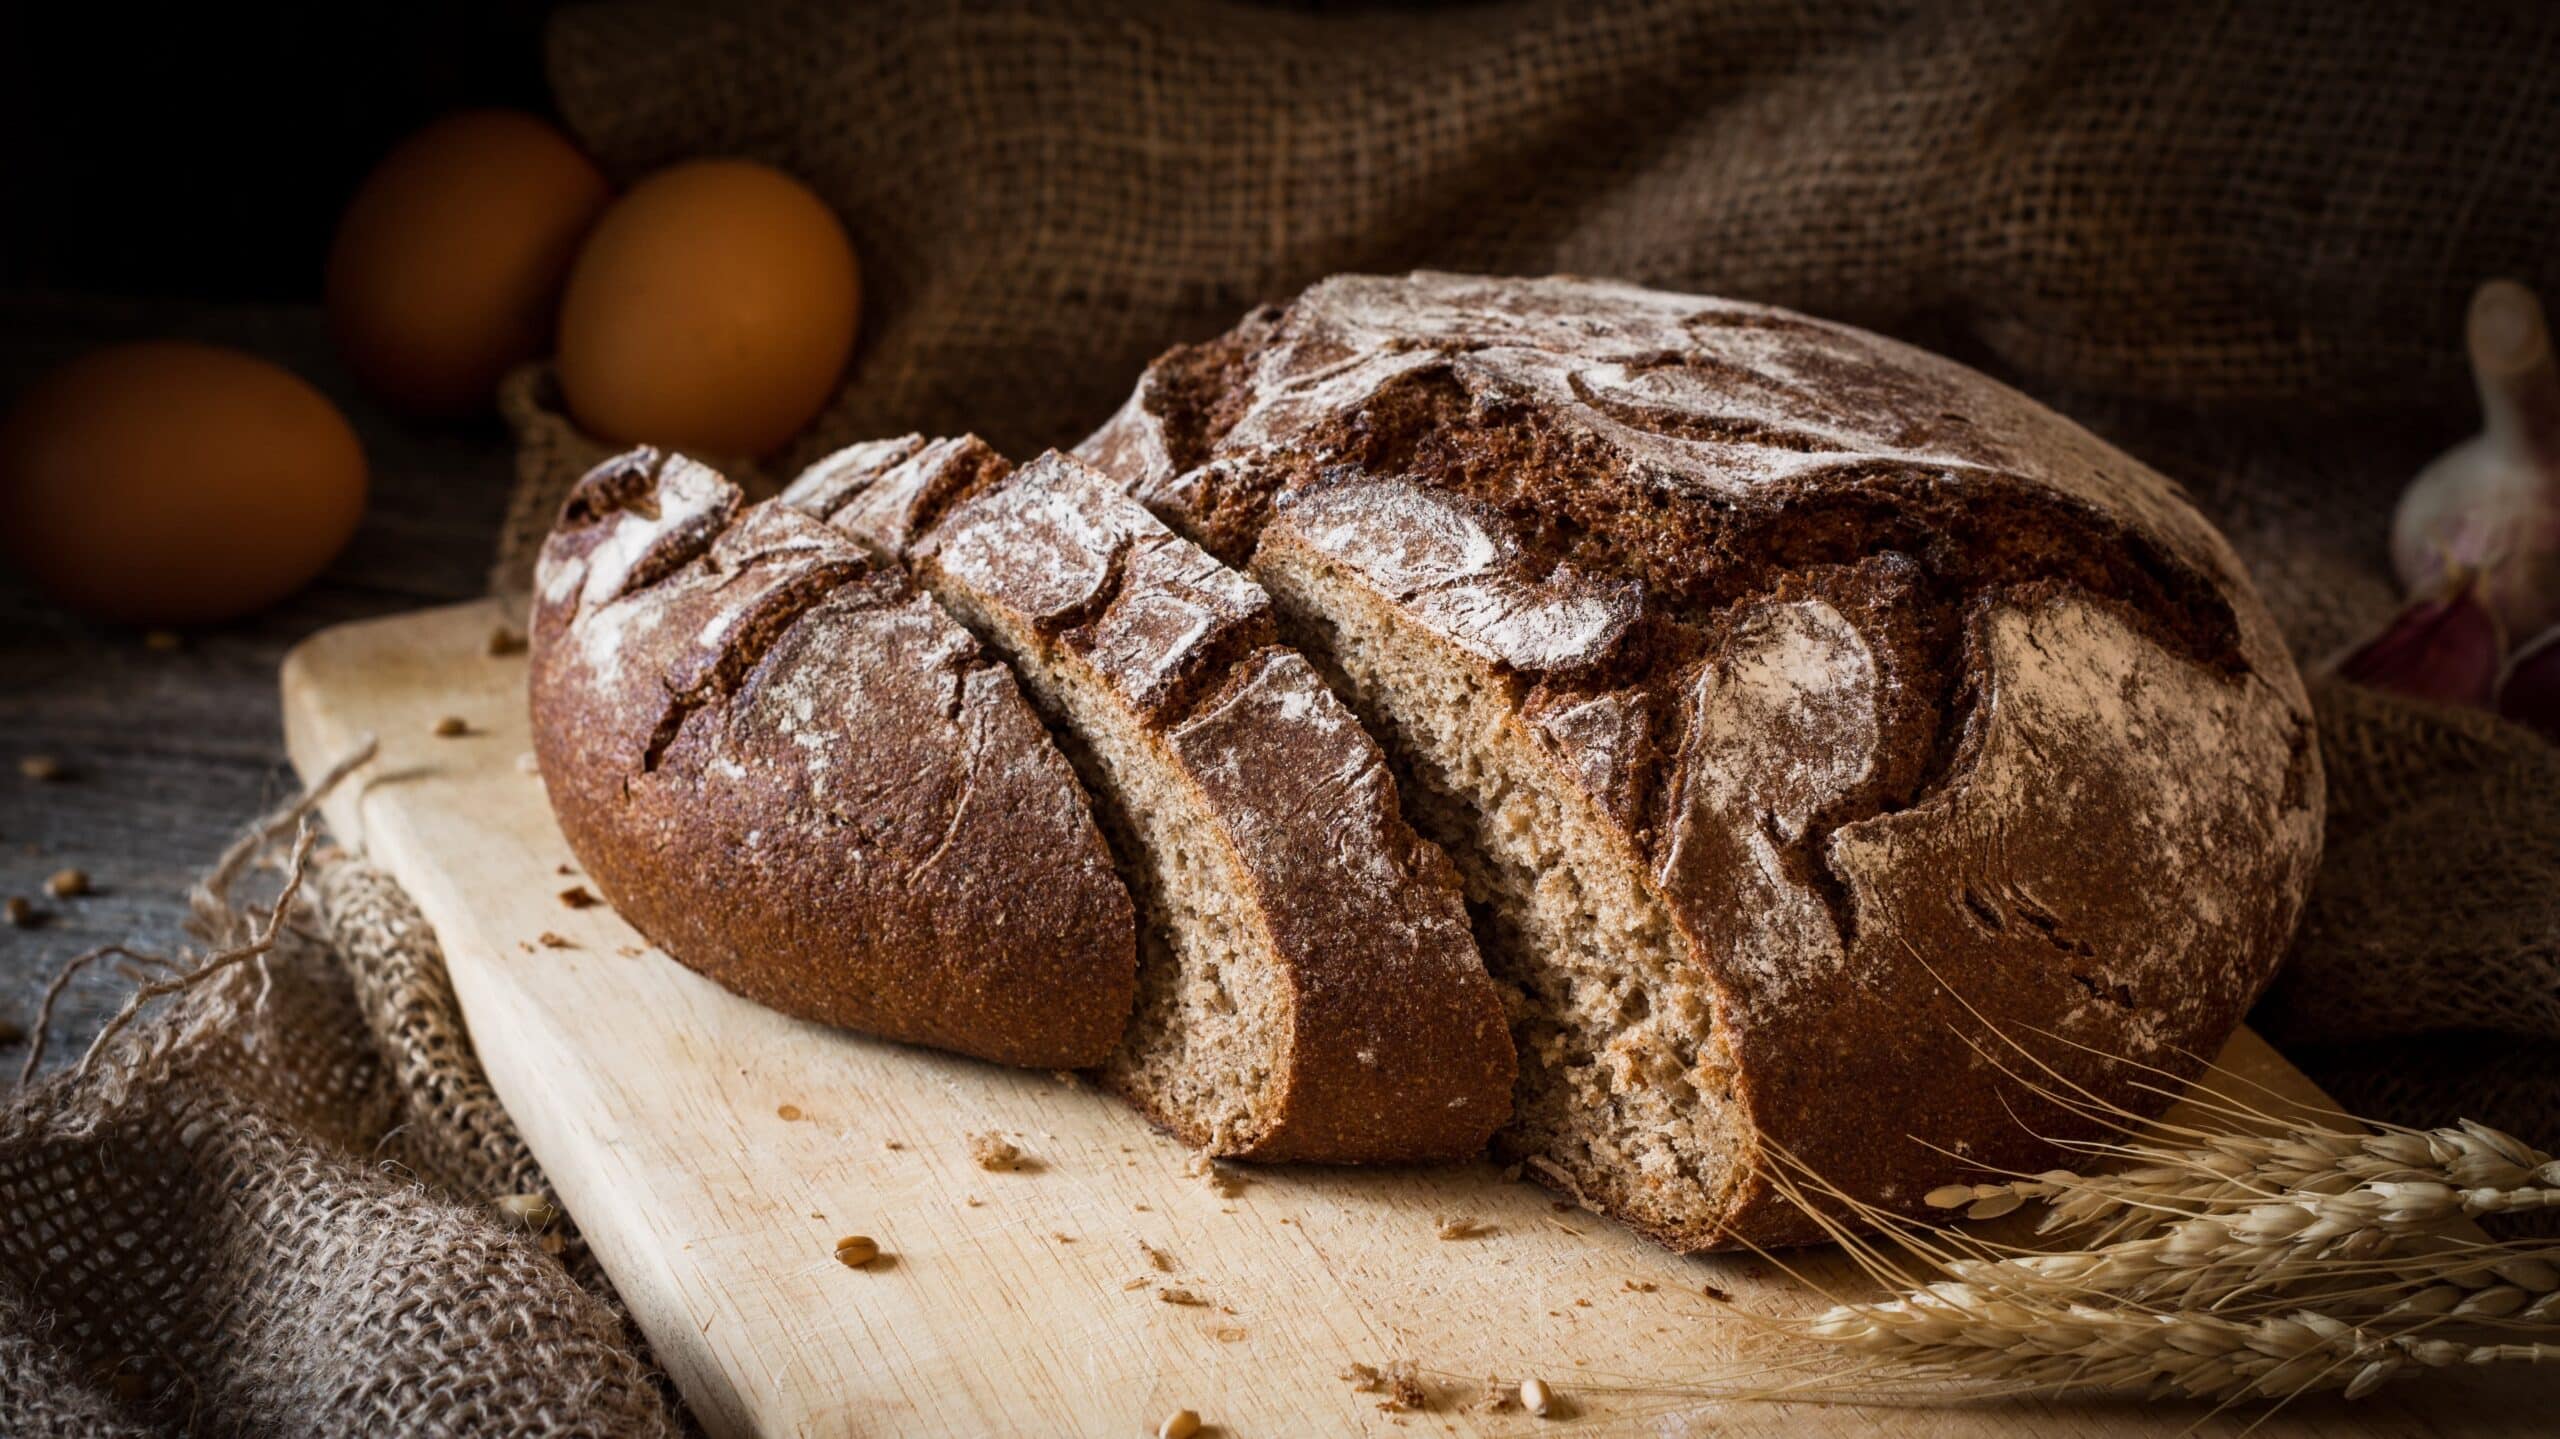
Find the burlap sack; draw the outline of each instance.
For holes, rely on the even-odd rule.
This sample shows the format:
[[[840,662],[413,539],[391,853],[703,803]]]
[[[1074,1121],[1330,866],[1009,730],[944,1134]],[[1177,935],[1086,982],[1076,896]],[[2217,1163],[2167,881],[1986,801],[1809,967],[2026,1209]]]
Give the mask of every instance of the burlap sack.
[[[2474,423],[2456,342],[2464,300],[2480,278],[2509,273],[2560,296],[2560,7],[2355,5],[2328,0],[2146,4],[1507,3],[1425,14],[1298,13],[1199,3],[894,3],[852,8],[664,2],[569,9],[551,28],[550,71],[566,121],[619,178],[693,154],[748,154],[803,175],[843,213],[866,262],[868,331],[844,394],[775,471],[852,437],[975,429],[1017,455],[1073,439],[1117,402],[1147,357],[1338,269],[1572,270],[1782,303],[1903,335],[2010,377],[2187,482],[2244,551],[2300,655],[2318,661],[2388,613],[2381,525],[2405,476]],[[488,1206],[542,1184],[470,1060],[429,937],[381,877],[345,862],[322,865],[302,932],[257,979],[244,969],[131,1034],[89,1079],[54,1079],[18,1097],[0,1130],[0,1434],[196,1427],[219,1432],[651,1432],[669,1421],[615,1311]],[[2317,694],[2333,786],[2331,855],[2291,967],[2256,1019],[2343,1099],[2426,1124],[2469,1114],[2550,1142],[2560,1131],[2560,760],[2512,727],[2325,684]],[[516,583],[566,483],[594,454],[526,375],[509,392],[524,474],[497,577]]]

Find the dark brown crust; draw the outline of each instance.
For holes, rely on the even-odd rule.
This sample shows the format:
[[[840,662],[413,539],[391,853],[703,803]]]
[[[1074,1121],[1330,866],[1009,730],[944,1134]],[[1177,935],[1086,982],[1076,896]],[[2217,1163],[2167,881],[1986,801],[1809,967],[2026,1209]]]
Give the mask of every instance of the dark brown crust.
[[[1000,645],[1034,646],[1017,663],[1077,665],[1102,682],[1163,768],[1213,816],[1290,998],[1291,1026],[1279,1096],[1234,1154],[1262,1160],[1381,1162],[1472,1155],[1508,1113],[1514,1061],[1498,1000],[1475,952],[1448,860],[1404,823],[1382,754],[1299,655],[1274,641],[1267,598],[1074,461],[1052,454],[957,509],[913,552],[919,576],[959,608],[1002,615]],[[1184,1115],[1156,1112],[1149,1117],[1195,1145],[1215,1140]]]
[[[2041,1029],[2186,1075],[2223,1042],[2283,953],[2319,851],[2320,801],[2302,686],[2234,557],[2169,483],[2057,417],[1971,372],[1869,335],[1773,310],[1604,284],[1422,275],[1328,280],[1284,312],[1258,312],[1224,340],[1167,355],[1116,418],[1079,450],[1175,526],[1233,563],[1278,544],[1344,563],[1512,701],[1557,776],[1615,828],[1686,935],[1692,964],[1714,987],[1738,1093],[1757,1132],[1867,1201],[1903,1208],[1965,1167],[1905,1138],[1917,1132],[1982,1164],[2041,1168],[2052,1152],[2028,1135],[2088,1132],[1988,1069],[1970,1004],[2066,1074],[2134,1110],[2158,1109],[2133,1068],[2030,1037]],[[1699,695],[1739,693],[1721,674],[1772,623],[1823,616],[1861,652],[1854,684],[1755,728],[1767,759],[1699,746]],[[1818,1233],[1756,1174],[1721,1204],[1648,1214],[1636,1181],[1589,1175],[1596,1198],[1674,1248],[1794,1242]],[[1840,764],[1818,784],[1788,766],[1751,770],[1789,754]]]
[[[826,526],[776,504],[744,508],[724,478],[683,459],[641,450],[609,461],[579,483],[542,555],[531,635],[531,707],[536,754],[561,828],[590,879],[630,922],[676,959],[732,990],[787,1014],[1008,1063],[1051,1068],[1092,1064],[1116,1047],[1132,1002],[1135,960],[1133,914],[1073,774],[1006,671],[898,572]]]

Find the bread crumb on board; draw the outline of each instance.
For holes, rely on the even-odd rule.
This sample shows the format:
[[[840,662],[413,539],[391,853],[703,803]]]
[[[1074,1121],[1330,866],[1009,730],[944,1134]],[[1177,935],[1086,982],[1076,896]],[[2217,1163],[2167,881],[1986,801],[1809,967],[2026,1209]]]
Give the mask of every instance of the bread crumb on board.
[[[1162,1273],[1174,1272],[1175,1264],[1170,1253],[1143,1239],[1137,1239],[1136,1245],[1153,1270]]]
[[[1471,1216],[1460,1216],[1442,1220],[1437,1231],[1439,1240],[1454,1241],[1486,1236],[1496,1232],[1497,1227]]]
[[[583,910],[598,906],[602,901],[591,891],[582,885],[574,885],[558,892],[558,901],[571,910]]]
[[[1211,1301],[1190,1290],[1182,1287],[1164,1286],[1156,1289],[1156,1296],[1161,1302],[1172,1305],[1192,1307],[1208,1307]]]
[[[1205,1152],[1193,1153],[1182,1170],[1186,1176],[1200,1180],[1213,1191],[1225,1197],[1234,1197],[1246,1187],[1248,1181],[1233,1168],[1219,1164],[1213,1157]]]
[[[579,947],[574,942],[555,932],[545,931],[538,936],[538,943],[545,949],[575,949]]]
[[[1337,1376],[1351,1384],[1355,1392],[1384,1395],[1378,1409],[1390,1413],[1418,1411],[1428,1408],[1430,1396],[1420,1379],[1418,1363],[1406,1359],[1379,1366],[1352,1362]]]
[[[968,1133],[966,1140],[969,1156],[980,1169],[992,1172],[1008,1172],[1036,1167],[1017,1146],[995,1131]]]

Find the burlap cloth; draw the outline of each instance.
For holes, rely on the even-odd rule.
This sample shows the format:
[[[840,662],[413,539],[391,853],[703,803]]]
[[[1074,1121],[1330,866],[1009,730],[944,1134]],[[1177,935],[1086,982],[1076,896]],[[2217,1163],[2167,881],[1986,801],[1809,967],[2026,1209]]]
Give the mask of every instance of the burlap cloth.
[[[841,209],[866,263],[868,326],[852,383],[775,471],[853,437],[974,429],[1019,456],[1075,437],[1114,405],[1147,357],[1332,271],[1413,266],[1592,273],[1783,303],[1910,337],[2011,377],[2183,479],[2231,532],[2307,663],[2366,631],[2393,602],[2379,538],[2397,486],[2474,421],[2456,341],[2469,289],[2504,273],[2560,296],[2560,8],[2267,0],[2249,5],[1512,3],[1427,13],[1278,12],[1217,3],[913,3],[838,14],[787,4],[596,6],[555,18],[549,67],[566,122],[618,177],[694,154],[749,154],[801,174]],[[565,1222],[545,1241],[491,1206],[544,1184],[474,1062],[430,935],[396,887],[355,859],[322,855],[274,953],[179,998],[117,1040],[89,1074],[41,1080],[0,1116],[0,1432],[653,1433],[682,1423]],[[2256,1022],[2350,1105],[2425,1124],[2469,1114],[2551,1144],[2560,1133],[2560,754],[2502,724],[2323,683],[2317,695],[2331,780],[2329,856],[2296,955]],[[497,573],[515,580],[566,479],[595,455],[525,375],[508,392],[524,479]],[[255,916],[208,894],[198,920],[208,947],[237,941]]]

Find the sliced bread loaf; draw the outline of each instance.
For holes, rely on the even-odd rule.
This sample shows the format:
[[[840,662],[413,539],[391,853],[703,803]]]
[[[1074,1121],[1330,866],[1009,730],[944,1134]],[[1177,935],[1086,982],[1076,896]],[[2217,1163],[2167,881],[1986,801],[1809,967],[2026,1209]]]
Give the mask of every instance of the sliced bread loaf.
[[[1096,798],[1143,917],[1137,999],[1126,1042],[1100,1067],[1103,1080],[1184,1141],[1225,1156],[1366,1163],[1474,1153],[1507,1114],[1515,1065],[1502,1011],[1473,944],[1448,860],[1407,826],[1381,752],[1300,655],[1276,642],[1267,597],[1081,465],[1052,454],[950,510],[910,550],[918,578],[1015,668],[1069,743]],[[911,512],[885,500],[862,513]]]
[[[931,600],[849,538],[783,505],[746,506],[723,477],[686,459],[642,449],[607,462],[579,483],[541,557],[532,628],[531,707],[536,755],[562,830],[592,881],[630,922],[676,959],[731,989],[788,1014],[1018,1065],[1064,1067],[1097,1064],[1116,1048],[1131,1007],[1135,973],[1133,915],[1075,777],[1007,671]]]

